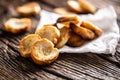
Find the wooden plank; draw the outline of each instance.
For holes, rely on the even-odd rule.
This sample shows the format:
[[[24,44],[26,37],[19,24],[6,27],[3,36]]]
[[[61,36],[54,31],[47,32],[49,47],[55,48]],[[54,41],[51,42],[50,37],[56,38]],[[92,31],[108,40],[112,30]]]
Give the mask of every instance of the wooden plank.
[[[4,38],[4,39],[1,39],[1,41],[3,41],[5,43],[4,45],[6,44],[7,45],[8,45],[7,47],[4,47],[3,49],[0,50],[7,50],[5,52],[7,51],[7,53],[6,54],[4,52],[1,52],[5,54],[5,56],[2,57],[5,57],[5,60],[1,62],[4,62],[7,61],[9,59],[12,60],[13,62],[10,61],[10,63],[8,63],[9,61],[5,63],[2,64],[10,64],[6,66],[9,66],[11,63],[13,66],[10,68],[17,69],[15,68],[16,65],[15,66],[13,64],[16,64],[19,65],[19,67],[21,67],[19,64],[21,64],[23,68],[22,69],[26,69],[24,68],[24,65],[33,65],[28,68],[31,68],[30,70],[27,70],[29,72],[31,71],[31,69],[35,69],[33,71],[37,71],[37,69],[36,69],[38,66],[35,65],[35,68],[33,67],[34,66],[34,64],[30,61],[29,63],[28,60],[24,59],[23,60],[21,59],[22,57],[18,57],[21,56],[19,55],[19,50],[18,49],[16,49],[16,45],[13,44],[12,42],[7,41],[7,39]],[[65,75],[64,77],[63,74],[60,74],[56,72],[50,71],[45,68],[43,68],[45,71],[50,73],[67,79],[75,79]],[[10,55],[14,56],[12,58],[14,58],[17,57],[18,59],[15,59],[15,60],[11,59],[11,56]],[[41,70],[41,68],[38,70],[38,73]],[[21,69],[17,68],[18,70],[17,71],[19,71]],[[30,75],[33,76],[33,74],[28,74]],[[24,72],[24,70],[21,70],[22,71]],[[8,50],[8,48],[11,48]],[[77,76],[74,76],[74,77],[77,77]],[[12,44],[12,46],[10,46]],[[23,61],[25,62],[23,63]],[[17,64],[18,62],[19,64]],[[88,78],[90,77],[88,76]],[[18,52],[18,53],[15,53]],[[79,77],[77,78],[78,79]],[[7,53],[9,53],[7,54]],[[17,60],[15,61],[15,60]],[[78,76],[80,76],[78,75]],[[25,77],[27,77],[25,76]],[[9,47],[8,46],[9,46]],[[9,56],[10,56],[10,57]],[[22,61],[21,60],[22,60]],[[20,61],[21,61],[21,62]],[[25,71],[26,72],[26,71]],[[62,72],[61,72],[62,73]],[[68,74],[68,73],[67,73]],[[82,75],[82,74],[81,75]],[[23,75],[22,75],[23,76]],[[85,75],[84,75],[85,76]],[[68,78],[69,77],[69,78]],[[92,79],[93,79],[93,78]]]
[[[44,70],[50,72],[52,74],[63,75],[65,75],[61,77],[69,77],[71,79],[85,79],[86,77],[92,79],[107,79],[105,78],[112,79],[118,79],[120,72],[119,74],[120,70],[120,69],[113,64],[110,63],[104,60],[100,59],[97,55],[93,54],[75,54],[77,55],[73,54],[69,55],[70,54],[61,54],[61,56],[56,63],[53,64],[49,66],[44,68],[45,67],[42,67]],[[7,40],[6,42],[3,43],[7,43],[8,47],[9,46],[14,43],[10,42],[9,41],[9,44]],[[11,49],[15,49],[15,45],[10,46],[14,48]],[[15,51],[19,49],[17,49],[13,51],[17,52]],[[31,64],[32,66],[32,63],[30,60]],[[11,52],[12,51],[8,52],[11,53]],[[26,62],[25,64],[27,64]],[[5,41],[5,38],[4,39]]]
[[[28,58],[28,60],[24,58],[23,58],[19,55],[20,54],[14,51],[5,44],[4,43],[0,41],[0,42],[2,45],[0,48],[0,54],[1,52],[0,57],[0,79],[3,80],[7,80],[5,79],[10,80],[19,80],[28,79],[26,80],[35,79],[42,79],[42,80],[47,79],[54,80],[52,79],[59,80],[63,79],[59,77],[51,74],[43,70],[39,67],[36,67]]]
[[[52,64],[48,66],[41,67],[37,65],[36,65],[29,59],[22,58],[19,53],[19,47],[18,49],[19,40],[24,36],[30,33],[34,33],[36,26],[37,25],[39,20],[39,16],[35,16],[29,17],[32,19],[33,23],[33,30],[27,33],[17,35],[13,35],[5,32],[3,26],[3,22],[9,18],[12,17],[20,17],[17,15],[15,15],[14,9],[15,7],[24,3],[29,2],[26,0],[20,0],[19,3],[15,0],[9,0],[9,2],[6,2],[3,0],[0,1],[1,2],[0,4],[5,4],[3,5],[0,5],[1,12],[0,10],[0,18],[1,23],[0,24],[0,61],[0,79],[6,80],[7,79],[17,79],[15,80],[21,79],[19,80],[24,79],[28,80],[30,79],[37,80],[42,79],[44,80],[49,79],[53,80],[54,79],[56,80],[67,79],[90,80],[119,80],[120,78],[120,60],[119,61],[118,59],[120,59],[120,46],[118,44],[117,50],[117,60],[115,59],[112,58],[114,57],[103,55],[89,54],[91,53],[85,54],[60,54],[60,55],[59,59]],[[109,4],[107,3],[113,4],[117,11],[117,12],[119,16],[119,11],[120,11],[118,7],[120,7],[118,4],[119,4],[119,0],[96,0],[89,0],[92,1],[96,6],[101,7],[103,7],[107,5]],[[45,0],[41,2],[38,0],[35,1],[39,1],[40,4],[42,8],[50,11],[55,7],[61,6],[60,2],[64,1],[62,5],[66,6],[65,5],[65,1],[67,0],[63,0],[57,1],[59,0],[50,1],[50,3],[46,3]],[[8,8],[6,8],[4,5],[7,5],[10,7]],[[118,24],[120,24],[119,17],[118,18]],[[28,1],[32,1],[34,0],[30,0]],[[8,4],[11,3],[11,5]],[[55,4],[50,4],[53,3]]]
[[[73,54],[69,55],[70,54],[61,54],[61,56],[58,61],[55,61],[57,62],[47,68],[48,70],[56,72],[60,74],[66,75],[67,76],[73,79],[83,79],[87,77],[88,76],[90,77],[88,78],[100,79],[104,79],[104,80],[106,79],[111,80],[111,79],[115,80],[120,79],[120,69],[113,64],[110,63],[100,58],[94,54],[75,54],[77,55]]]

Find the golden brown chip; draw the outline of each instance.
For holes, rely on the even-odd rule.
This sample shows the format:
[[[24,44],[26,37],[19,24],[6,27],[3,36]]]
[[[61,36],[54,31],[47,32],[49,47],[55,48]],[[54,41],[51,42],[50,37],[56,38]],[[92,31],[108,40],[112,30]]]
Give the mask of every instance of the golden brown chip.
[[[54,12],[62,15],[73,14],[75,13],[71,12],[68,10],[62,7],[57,8],[53,9],[53,13]]]
[[[40,40],[41,39],[39,35],[35,34],[30,34],[26,36],[20,41],[19,49],[20,47],[20,53],[22,57],[30,57],[31,51],[31,49],[33,45],[35,42]]]
[[[54,26],[49,25],[45,25],[41,28],[37,29],[35,33],[41,36],[41,38],[46,38],[51,41],[55,44],[56,44],[59,37],[60,37],[60,33],[58,29]]]
[[[60,17],[57,19],[57,23],[61,23],[66,22],[77,24],[80,22],[79,17],[76,15],[67,15]]]
[[[57,28],[60,29],[64,27],[69,28],[70,28],[70,22],[64,22],[60,23],[56,23]]]
[[[94,13],[96,12],[96,7],[92,5],[92,4],[85,0],[79,0],[79,3],[82,9],[87,12]]]
[[[59,52],[57,48],[54,48],[54,46],[52,42],[46,39],[40,39],[42,40],[38,41],[33,45],[32,50],[31,57],[34,62],[39,65],[46,65],[51,63],[56,60],[59,55]]]
[[[57,19],[56,26],[59,28],[65,27],[69,28],[70,27],[70,23],[79,24],[80,24],[80,21],[78,16],[76,15],[68,15],[60,17]]]
[[[98,36],[101,36],[103,32],[102,29],[101,29],[93,24],[87,21],[82,21],[82,22],[81,26],[85,28],[89,29],[94,32],[96,32],[94,33]]]
[[[16,9],[18,13],[28,16],[26,15],[36,15],[40,13],[41,9],[39,4],[35,2],[29,2],[31,3],[27,3],[21,6],[20,6]]]
[[[19,19],[15,18],[10,18],[9,20],[4,23],[5,30],[8,32],[15,33],[13,34],[19,33],[23,31],[27,31],[31,29],[31,24],[32,26],[31,22],[32,23],[30,19],[28,18],[23,18]]]
[[[83,39],[87,40],[91,40],[95,38],[95,36],[94,32],[93,32],[90,30],[86,28],[79,26],[76,25],[71,23],[70,26],[73,31],[77,34],[81,36]]]
[[[84,13],[84,12],[81,7],[78,1],[74,0],[68,0],[67,3],[71,10],[72,10],[78,13]]]
[[[70,29],[66,27],[64,27],[58,30],[60,30],[60,39],[59,37],[58,42],[55,47],[57,48],[61,48],[62,47],[66,44],[70,37]]]
[[[86,41],[81,38],[82,37],[78,35],[73,32],[71,32],[70,35],[70,37],[67,43],[67,45],[74,47],[79,47],[86,43]]]

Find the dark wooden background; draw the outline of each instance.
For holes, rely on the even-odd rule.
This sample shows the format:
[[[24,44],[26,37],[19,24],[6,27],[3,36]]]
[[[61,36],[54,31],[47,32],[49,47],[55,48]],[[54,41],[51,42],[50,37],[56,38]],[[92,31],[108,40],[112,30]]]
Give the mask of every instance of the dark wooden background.
[[[30,31],[26,33],[16,35],[10,34],[4,31],[4,28],[3,23],[8,19],[12,17],[24,17],[18,15],[15,10],[16,7],[22,4],[32,1],[32,0],[4,0],[0,0],[0,80],[59,80],[68,79],[73,80],[71,79],[78,80],[120,80],[120,41],[116,49],[117,50],[115,56],[107,55],[101,55],[89,53],[79,54],[60,54],[58,60],[51,64],[47,66],[43,66],[43,67],[37,65],[32,62],[31,59],[26,59],[21,57],[19,51],[18,47],[19,41],[23,37],[28,34],[33,33],[34,33],[36,26],[37,25],[40,18],[40,16],[31,16],[30,18],[32,19],[33,23],[33,29]],[[118,20],[118,24],[120,27],[120,0],[88,0],[91,2],[97,7],[100,8],[105,7],[111,5],[113,5],[117,13],[118,17],[117,22]],[[66,8],[66,3],[64,3],[68,0],[33,0],[34,1],[38,2],[41,5],[42,9],[49,10],[47,11],[52,11],[52,9],[56,7],[60,7],[65,6]]]

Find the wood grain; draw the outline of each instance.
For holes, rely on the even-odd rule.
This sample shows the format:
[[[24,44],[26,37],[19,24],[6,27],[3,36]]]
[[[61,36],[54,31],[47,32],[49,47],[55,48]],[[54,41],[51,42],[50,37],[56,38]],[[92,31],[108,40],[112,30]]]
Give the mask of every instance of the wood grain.
[[[23,58],[20,56],[19,49],[18,44],[19,46],[19,41],[26,35],[31,34],[29,33],[34,33],[35,30],[39,20],[40,20],[40,16],[33,16],[29,17],[31,18],[33,23],[32,26],[33,29],[31,31],[21,34],[15,35],[5,32],[4,29],[3,23],[8,19],[12,17],[16,17],[20,18],[23,17],[16,13],[15,8],[19,5],[21,5],[25,3],[33,1],[33,0],[19,0],[20,1],[14,0],[0,0],[0,80],[61,80],[65,79],[70,80],[120,80],[120,41],[116,49],[116,54],[115,56],[107,55],[101,55],[89,53],[79,54],[60,54],[60,56],[57,61],[47,66],[39,66],[35,64],[34,64],[32,60],[28,58],[28,59]],[[118,16],[118,20],[117,20],[120,27],[120,1],[118,0],[88,0],[92,3],[97,7],[99,8],[107,6],[111,4],[112,5],[113,5],[116,11]],[[65,3],[67,0],[42,0],[34,0],[35,1],[36,1],[41,5],[42,9],[49,10],[47,11],[52,11],[53,8],[62,6],[66,7],[66,3]]]

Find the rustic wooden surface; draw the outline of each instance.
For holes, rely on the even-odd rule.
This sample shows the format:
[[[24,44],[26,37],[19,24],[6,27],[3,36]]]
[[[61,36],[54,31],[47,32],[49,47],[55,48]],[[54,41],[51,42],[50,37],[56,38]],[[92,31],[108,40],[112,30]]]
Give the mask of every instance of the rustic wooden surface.
[[[10,34],[4,31],[3,23],[9,18],[12,17],[22,17],[24,16],[20,16],[15,12],[15,8],[19,5],[32,1],[33,0],[0,0],[0,80],[62,80],[66,79],[75,80],[120,80],[120,42],[118,43],[116,54],[115,56],[107,55],[99,55],[90,53],[78,54],[60,54],[58,60],[48,66],[41,67],[33,63],[31,59],[26,59],[21,57],[19,51],[18,47],[19,41],[21,38],[30,33],[34,33],[34,31],[38,22],[40,18],[39,17],[41,16],[31,16],[30,18],[32,19],[33,23],[33,30],[26,33],[16,35]],[[118,17],[119,18],[117,20],[120,27],[120,0],[88,0],[91,2],[96,6],[99,8],[101,8],[109,5],[113,5],[117,13]],[[42,9],[44,9],[50,11],[55,7],[66,6],[65,0],[35,0],[41,5]]]

